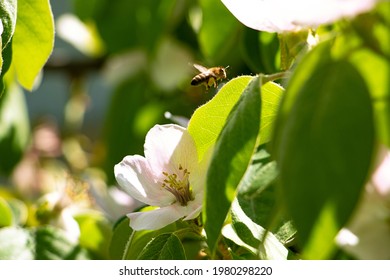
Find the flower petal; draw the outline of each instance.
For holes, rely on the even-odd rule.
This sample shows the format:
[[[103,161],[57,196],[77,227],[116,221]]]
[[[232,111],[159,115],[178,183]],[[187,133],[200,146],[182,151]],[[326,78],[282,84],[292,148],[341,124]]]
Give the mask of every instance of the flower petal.
[[[248,27],[258,30],[269,32],[276,32],[281,33],[287,31],[297,31],[303,28],[316,27],[321,24],[327,24],[344,17],[351,17],[363,12],[370,10],[379,0],[300,0],[293,1],[289,0],[243,0],[239,1],[233,0],[222,0],[223,3],[238,20]]]
[[[175,201],[175,197],[170,193],[164,189],[155,181],[154,176],[149,167],[144,157],[137,155],[125,157],[119,164],[115,165],[114,170],[115,176],[118,183],[122,188],[125,191],[134,198],[146,204],[160,206],[160,207],[169,205]]]
[[[157,230],[166,226],[174,222],[184,216],[182,212],[184,208],[182,207],[177,207],[175,203],[173,205],[146,212],[139,212],[127,214],[127,216],[130,220],[130,227],[137,231],[142,230]]]
[[[206,184],[206,180],[207,176],[206,176],[212,156],[214,148],[212,145],[205,153],[201,161],[198,165],[193,167],[193,169],[191,169],[191,174],[189,179],[190,183],[193,193],[203,192]]]
[[[179,165],[191,172],[198,163],[197,153],[194,141],[185,128],[177,125],[169,124],[171,125],[156,125],[147,134],[145,142],[145,156],[151,168],[157,177],[161,177],[163,171],[170,173],[180,174]]]

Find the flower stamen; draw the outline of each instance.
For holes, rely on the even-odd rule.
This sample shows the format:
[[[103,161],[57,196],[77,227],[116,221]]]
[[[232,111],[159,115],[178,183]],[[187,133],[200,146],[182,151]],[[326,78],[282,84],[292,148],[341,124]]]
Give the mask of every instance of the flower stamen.
[[[190,190],[189,177],[190,173],[187,169],[183,169],[183,168],[180,164],[179,166],[179,170],[182,174],[181,179],[179,179],[177,174],[175,173],[170,174],[166,172],[163,171],[162,174],[167,178],[163,180],[162,188],[163,187],[164,188],[175,196],[176,200],[182,205],[180,206],[186,206],[188,202],[194,200],[192,196],[192,191]]]

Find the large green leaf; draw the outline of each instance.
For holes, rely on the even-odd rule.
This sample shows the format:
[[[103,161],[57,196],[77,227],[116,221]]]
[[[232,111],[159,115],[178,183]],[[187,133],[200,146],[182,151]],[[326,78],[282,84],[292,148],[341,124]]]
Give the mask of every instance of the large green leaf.
[[[219,134],[222,129],[229,114],[233,107],[237,102],[245,88],[253,77],[249,76],[242,76],[233,79],[223,86],[219,92],[207,103],[196,110],[192,116],[188,125],[188,130],[195,142],[199,158],[201,159],[206,151],[214,144]]]
[[[17,19],[15,31],[13,38],[13,63],[15,67],[18,80],[22,86],[29,90],[33,88],[34,82],[39,73],[49,57],[52,51],[54,44],[54,27],[53,18],[50,6],[49,0],[19,0],[17,7]]]
[[[260,127],[261,97],[260,89],[261,81],[261,77],[254,77],[245,89],[237,103],[230,113],[215,145],[209,169],[207,175],[206,198],[205,206],[203,211],[207,236],[207,241],[211,252],[214,253],[219,236],[231,204],[235,196],[236,190],[242,179],[250,163],[256,144]],[[219,105],[224,107],[224,104]]]
[[[138,259],[143,260],[182,260],[186,258],[183,246],[179,238],[175,234],[171,233],[166,233],[158,236],[152,239],[145,247],[139,255]]]
[[[371,102],[368,88],[360,74],[351,64],[343,60],[335,61],[329,60],[326,46],[320,48],[303,61],[290,81],[286,93],[276,131],[276,152],[280,175],[279,181],[284,200],[287,204],[288,212],[292,217],[296,225],[306,258],[328,258],[333,250],[333,240],[339,230],[347,221],[353,211],[368,175],[374,142],[374,132]]]

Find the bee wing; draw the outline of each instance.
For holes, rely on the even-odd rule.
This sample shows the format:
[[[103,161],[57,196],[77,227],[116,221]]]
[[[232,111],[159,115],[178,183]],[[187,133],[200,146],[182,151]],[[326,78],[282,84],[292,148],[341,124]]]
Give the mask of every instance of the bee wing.
[[[208,71],[209,70],[205,67],[198,64],[193,64],[193,65],[199,72],[203,73]]]

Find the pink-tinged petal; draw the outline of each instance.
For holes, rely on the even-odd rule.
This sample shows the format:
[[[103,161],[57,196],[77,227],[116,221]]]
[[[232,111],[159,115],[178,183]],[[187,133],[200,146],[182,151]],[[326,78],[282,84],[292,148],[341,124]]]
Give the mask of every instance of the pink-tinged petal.
[[[177,207],[174,203],[173,205],[146,212],[138,212],[127,214],[127,216],[130,220],[130,227],[137,231],[144,230],[157,230],[166,226],[176,221],[184,216],[182,207]]]
[[[175,197],[170,193],[161,187],[161,185],[155,181],[154,175],[151,171],[144,157],[137,155],[125,157],[121,162],[114,167],[114,171],[116,179],[121,188],[134,198],[148,205],[161,206],[166,206],[175,201]]]
[[[345,17],[352,17],[371,9],[380,0],[297,0],[293,1],[289,0],[243,0],[239,1],[235,0],[222,0],[223,3],[236,18],[245,25],[254,29],[269,32],[276,32],[280,33],[288,31],[297,31],[303,28],[316,27],[322,24],[328,24]]]
[[[147,134],[145,142],[145,156],[151,168],[157,177],[161,176],[163,171],[170,173],[180,174],[179,165],[190,171],[197,165],[197,154],[195,145],[193,140],[185,128],[175,125],[156,125]]]

